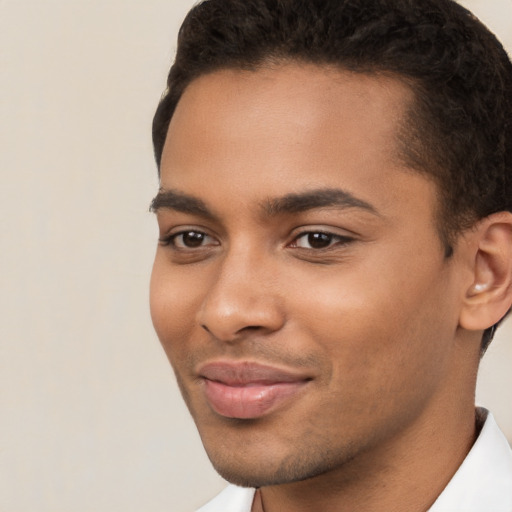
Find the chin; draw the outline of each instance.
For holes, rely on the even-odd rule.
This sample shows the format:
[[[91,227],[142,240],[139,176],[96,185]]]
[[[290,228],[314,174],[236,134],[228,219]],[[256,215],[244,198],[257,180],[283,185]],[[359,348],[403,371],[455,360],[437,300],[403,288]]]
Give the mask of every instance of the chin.
[[[334,470],[341,465],[344,465],[342,461],[332,459],[332,454],[315,452],[311,454],[300,452],[279,458],[262,457],[256,458],[231,453],[227,456],[216,456],[209,453],[208,455],[213,466],[220,476],[229,482],[238,486],[255,488],[288,484],[311,479]]]

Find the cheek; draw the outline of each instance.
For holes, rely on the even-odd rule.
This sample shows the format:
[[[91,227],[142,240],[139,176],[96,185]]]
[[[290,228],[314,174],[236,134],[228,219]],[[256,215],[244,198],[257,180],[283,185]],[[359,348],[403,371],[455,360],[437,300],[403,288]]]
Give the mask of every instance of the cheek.
[[[354,382],[359,382],[363,388],[375,383],[374,390],[398,387],[404,382],[419,377],[418,372],[429,372],[433,368],[439,368],[439,361],[443,356],[442,340],[446,338],[447,331],[456,325],[447,309],[445,319],[440,317],[444,292],[443,276],[438,274],[431,268],[420,273],[389,262],[382,258],[379,265],[352,267],[350,271],[337,270],[308,281],[307,276],[303,276],[303,286],[309,290],[308,294],[293,293],[300,331],[308,331],[308,336],[333,363],[333,378],[351,385],[346,389],[355,389]]]
[[[398,426],[393,419],[402,416],[404,420],[417,416],[436,390],[447,365],[439,346],[435,329],[429,332],[421,322],[411,318],[406,309],[375,289],[363,296],[344,292],[324,292],[315,303],[314,307],[303,308],[307,324],[300,327],[302,331],[308,330],[308,336],[316,345],[316,349],[329,364],[329,372],[322,375],[321,398],[329,397],[327,406],[333,418],[350,418],[350,425],[345,425],[346,432],[356,437],[360,435],[370,437],[376,433],[372,431],[377,423],[382,435]],[[331,425],[329,418],[325,418],[326,422]]]
[[[159,339],[172,363],[174,359],[188,340],[194,327],[194,322],[197,312],[197,305],[200,299],[193,281],[187,279],[186,274],[178,269],[173,271],[170,266],[166,264],[164,258],[157,254],[153,268],[150,286],[150,311],[153,324]]]

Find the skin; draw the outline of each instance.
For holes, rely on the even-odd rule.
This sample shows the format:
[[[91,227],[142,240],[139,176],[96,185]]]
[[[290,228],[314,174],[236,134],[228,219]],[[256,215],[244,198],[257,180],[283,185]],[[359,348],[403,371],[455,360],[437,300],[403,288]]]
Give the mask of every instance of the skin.
[[[474,393],[481,330],[464,330],[459,323],[469,287],[474,282],[472,239],[460,237],[453,256],[446,259],[435,221],[438,204],[435,184],[400,161],[396,133],[413,93],[398,80],[291,63],[255,71],[220,71],[196,79],[186,90],[171,121],[161,165],[161,192],[155,203],[160,233],[151,284],[151,310],[153,322],[212,463],[222,476],[236,484],[261,487],[252,509],[256,511],[349,510],[408,512],[427,510],[451,478],[469,450],[475,435]],[[219,359],[268,364],[307,376],[308,382],[293,399],[260,418],[244,420],[227,418],[214,411],[205,398],[204,383],[197,373],[202,364]],[[351,193],[352,203],[282,209],[282,198],[335,189]],[[313,247],[308,233],[329,233],[324,243]],[[183,231],[204,234],[183,237]]]

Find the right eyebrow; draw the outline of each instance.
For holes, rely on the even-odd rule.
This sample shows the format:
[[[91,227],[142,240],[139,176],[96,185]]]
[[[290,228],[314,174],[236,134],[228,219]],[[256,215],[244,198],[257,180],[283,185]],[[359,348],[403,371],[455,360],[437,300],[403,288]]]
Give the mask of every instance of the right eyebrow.
[[[156,213],[162,209],[169,209],[188,214],[195,215],[209,219],[214,219],[215,217],[202,200],[181,192],[174,190],[165,189],[161,188],[150,204],[150,211]]]

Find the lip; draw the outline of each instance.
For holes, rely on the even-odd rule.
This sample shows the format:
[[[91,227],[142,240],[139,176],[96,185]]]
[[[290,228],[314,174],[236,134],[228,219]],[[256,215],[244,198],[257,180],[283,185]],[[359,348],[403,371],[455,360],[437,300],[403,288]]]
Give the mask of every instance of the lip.
[[[199,370],[199,376],[203,379],[205,396],[212,409],[221,416],[242,419],[255,419],[266,415],[282,406],[300,392],[311,379],[306,375],[275,367],[252,362],[214,362],[203,365]]]

